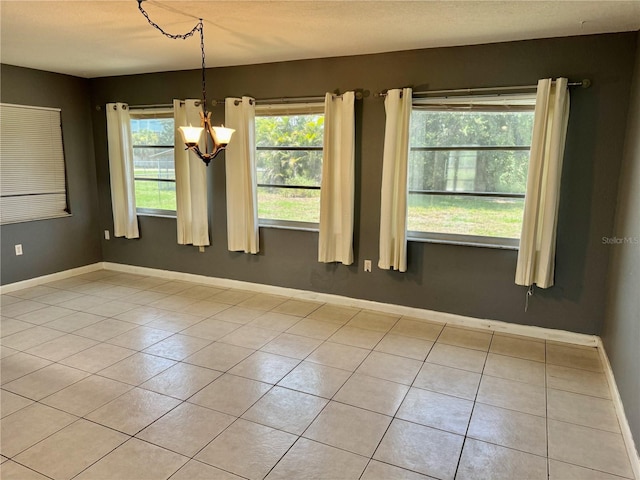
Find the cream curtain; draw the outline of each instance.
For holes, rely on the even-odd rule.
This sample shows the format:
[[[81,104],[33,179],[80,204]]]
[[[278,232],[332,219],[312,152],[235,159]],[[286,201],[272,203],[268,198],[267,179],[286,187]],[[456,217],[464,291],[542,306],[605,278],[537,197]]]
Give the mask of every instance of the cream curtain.
[[[557,219],[562,167],[569,113],[569,96],[566,77],[555,80],[543,79],[538,82],[533,132],[522,231],[518,256],[515,282],[519,285],[530,286],[534,284],[542,288],[548,288],[554,284],[554,275]]]
[[[139,238],[139,231],[136,211],[134,179],[133,153],[129,111],[127,103],[109,103],[106,107],[109,162],[111,194],[115,237]]]
[[[409,144],[409,129],[412,106],[412,88],[388,90],[385,100],[386,119],[383,156],[383,167],[381,193],[381,206],[379,256],[378,267],[382,269],[394,269],[404,273],[407,267],[406,250],[407,182],[407,171]]]
[[[199,100],[173,100],[174,112],[175,138],[174,158],[175,162],[176,192],[177,209],[176,211],[178,244],[192,244],[196,246],[210,246],[207,203],[207,167],[194,153],[184,148],[182,136],[177,129],[182,126],[199,126],[201,121],[200,114]]]
[[[259,250],[259,236],[257,206],[257,191],[255,161],[255,101],[248,97],[240,98],[227,98],[225,105],[225,115],[227,127],[235,129],[234,135],[226,150],[226,185],[228,250],[256,254]]]
[[[325,101],[324,136],[321,193],[318,262],[338,262],[348,265],[353,264],[353,245],[354,177],[355,153],[355,119],[354,108],[355,96],[354,92],[345,92],[341,97],[326,93]]]

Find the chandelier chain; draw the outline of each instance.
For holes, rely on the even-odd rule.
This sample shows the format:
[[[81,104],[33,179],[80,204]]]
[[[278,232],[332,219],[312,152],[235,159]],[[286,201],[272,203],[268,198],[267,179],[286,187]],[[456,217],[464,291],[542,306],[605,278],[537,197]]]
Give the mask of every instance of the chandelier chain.
[[[180,39],[184,40],[191,37],[198,31],[200,35],[201,58],[202,78],[201,80],[202,84],[202,92],[203,104],[202,106],[205,117],[207,113],[206,107],[207,103],[206,98],[206,84],[205,71],[206,67],[205,58],[204,31],[203,20],[201,17],[198,22],[189,32],[182,34],[172,34],[167,32],[150,18],[148,14],[141,5],[144,0],[138,0],[138,8],[150,25],[159,31],[165,36],[172,39]]]
[[[140,11],[147,20],[149,24],[159,31],[165,36],[172,39],[186,39],[194,35],[196,31],[200,31],[202,38],[203,23],[202,19],[199,19],[198,23],[188,32],[184,34],[172,34],[167,32],[150,18],[148,14],[141,5],[144,0],[138,0],[138,7]]]
[[[202,88],[203,106],[202,106],[205,117],[206,117],[207,111],[206,88],[206,75],[205,52],[204,39],[202,19],[200,19],[200,34],[201,56],[202,62],[201,66],[202,76]]]
[[[198,31],[200,36],[201,58],[201,65],[202,101],[201,105],[202,110],[201,114],[202,118],[201,124],[201,128],[194,128],[180,127],[187,150],[194,152],[207,166],[219,153],[225,150],[230,140],[234,130],[222,127],[211,127],[210,115],[207,111],[206,88],[206,72],[203,18],[199,18],[197,23],[189,32],[182,34],[172,34],[167,32],[155,22],[151,20],[148,14],[141,5],[144,0],[137,0],[139,10],[147,20],[150,25],[167,37],[171,39],[186,39],[194,35]],[[204,141],[204,152],[200,150],[198,143],[204,129],[207,136]],[[213,149],[208,148],[211,142]],[[190,133],[186,132],[190,129]]]

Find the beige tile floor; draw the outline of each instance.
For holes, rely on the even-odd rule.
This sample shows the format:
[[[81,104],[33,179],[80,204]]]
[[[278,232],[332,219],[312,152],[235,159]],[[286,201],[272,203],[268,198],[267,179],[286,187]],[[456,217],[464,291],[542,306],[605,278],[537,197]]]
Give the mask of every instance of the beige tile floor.
[[[380,313],[265,294],[107,271],[98,271],[1,296],[1,405],[0,470],[3,479],[263,479],[428,479],[615,479],[634,478],[603,370],[595,349],[462,328]]]

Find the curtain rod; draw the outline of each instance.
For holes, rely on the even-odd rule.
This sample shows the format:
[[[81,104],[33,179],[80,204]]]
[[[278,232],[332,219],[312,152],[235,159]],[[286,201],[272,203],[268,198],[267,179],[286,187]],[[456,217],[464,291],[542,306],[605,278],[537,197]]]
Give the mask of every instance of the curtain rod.
[[[140,105],[131,105],[130,104],[129,109],[137,109],[160,108],[171,108],[173,107],[173,103],[169,103],[171,104],[162,104]],[[202,101],[198,100],[195,103],[196,106],[200,106],[201,102]],[[184,105],[185,101],[181,100],[179,105]],[[215,105],[216,100],[212,100],[212,104]]]
[[[262,104],[283,104],[296,103],[319,102],[324,101],[325,97],[323,96],[308,96],[306,97],[282,97],[278,98],[258,99],[252,99],[249,103]],[[235,100],[234,104],[239,105],[241,100]]]
[[[523,85],[521,86],[491,87],[468,88],[456,89],[430,90],[413,92],[412,96],[432,95],[455,94],[470,94],[480,92],[501,92],[523,90],[536,89],[538,85]],[[592,85],[590,79],[583,79],[582,81],[572,82],[568,82],[567,86],[580,86],[583,88],[588,88]],[[387,94],[387,90],[374,94],[374,97],[385,97]]]
[[[174,103],[168,104],[160,104],[138,105],[129,105],[124,102],[126,106],[127,104],[128,109],[137,109],[160,108],[172,108]],[[102,105],[97,105],[95,110],[99,111],[102,109]],[[200,100],[196,101],[196,106],[200,106]],[[180,101],[180,104],[183,105],[185,101]],[[215,105],[216,100],[213,100],[213,104]],[[115,110],[115,105],[114,108]]]
[[[282,97],[262,99],[254,99],[257,104],[282,104],[308,102],[319,102],[324,101],[325,96],[308,96],[304,97]],[[129,109],[162,108],[168,108],[173,107],[173,104],[151,104],[149,105],[129,105]],[[370,90],[356,89],[355,92],[355,98],[359,100],[370,95]],[[210,104],[214,107],[219,104],[225,104],[224,100],[213,99]],[[342,95],[336,90],[333,94],[334,96],[341,97]],[[101,105],[96,106],[96,110],[101,110]],[[199,106],[200,101],[196,101],[196,106]],[[180,102],[184,105],[184,100]],[[236,105],[239,103],[237,100]]]
[[[262,99],[255,99],[255,104],[282,104],[293,103],[316,102],[324,101],[325,97],[324,95],[322,96],[292,97],[282,97]],[[370,90],[356,89],[355,92],[355,99],[360,100],[370,95]],[[334,97],[342,97],[338,90],[333,92]],[[240,102],[236,101],[236,105]]]
[[[129,109],[139,109],[158,108],[172,108],[174,104],[151,104],[149,105],[129,105]],[[184,103],[182,100],[180,103],[182,106]]]
[[[316,102],[324,101],[325,96],[310,96],[308,97],[287,97],[264,99],[252,99],[256,104],[260,104],[264,103],[269,104],[311,102],[318,101]],[[147,105],[129,105],[128,109],[138,109],[161,108],[169,108],[173,107],[173,104],[151,104]],[[211,99],[211,106],[224,105],[225,100]],[[241,101],[237,100],[234,102],[237,106]],[[196,106],[200,106],[200,101],[196,102]],[[179,103],[184,106],[184,100]],[[100,105],[95,108],[100,111]]]

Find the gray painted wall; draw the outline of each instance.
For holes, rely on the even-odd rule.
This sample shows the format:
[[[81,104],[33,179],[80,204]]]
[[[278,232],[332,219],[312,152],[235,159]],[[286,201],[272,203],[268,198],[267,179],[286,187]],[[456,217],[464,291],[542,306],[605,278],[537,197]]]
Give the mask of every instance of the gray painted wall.
[[[355,244],[355,266],[317,264],[317,233],[260,228],[261,253],[255,256],[226,251],[224,159],[218,160],[208,168],[212,246],[201,254],[193,247],[176,245],[175,219],[140,217],[141,238],[137,240],[115,239],[103,242],[104,261],[130,264],[309,290],[517,323],[595,334],[600,333],[605,301],[604,283],[611,247],[603,246],[600,238],[612,231],[636,43],[635,33],[627,33],[409,51],[382,54],[210,69],[208,73],[208,98],[249,95],[259,98],[323,94],[327,91],[363,88],[372,92],[412,85],[415,90],[533,84],[538,78],[566,76],[573,80],[592,79],[591,89],[573,89],[560,205],[555,287],[537,291],[526,314],[524,310],[525,289],[514,284],[516,251],[413,242],[408,245],[409,269],[405,274],[378,270],[368,274],[361,271],[364,258],[377,263],[380,188],[385,110],[381,99],[370,96],[357,104],[357,141]],[[174,98],[199,98],[199,71],[182,71],[95,79],[91,81],[93,106],[119,100],[134,105],[168,103]],[[100,229],[112,229],[104,112],[93,110],[93,118],[100,211]],[[223,106],[214,110],[215,122],[223,121]]]
[[[626,139],[616,213],[615,227],[607,237],[615,237],[631,243],[612,244],[608,247],[611,251],[611,261],[608,285],[607,306],[602,338],[613,369],[629,423],[636,442],[636,446],[640,446],[640,298],[639,294],[640,262],[640,69],[640,48],[636,52],[635,70]]]
[[[74,77],[1,64],[0,71],[1,81],[0,102],[61,108],[61,115],[70,207],[73,216],[68,217],[5,225],[0,228],[1,258],[0,281],[3,285],[101,261],[102,256],[99,232],[94,151],[91,124],[89,81]],[[23,244],[23,256],[15,256],[14,244]]]

